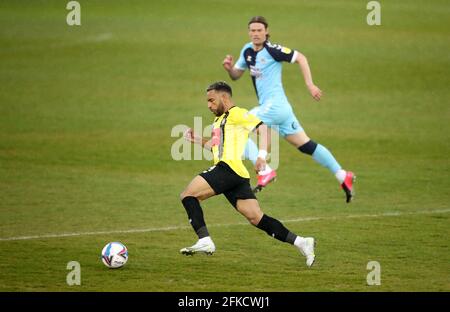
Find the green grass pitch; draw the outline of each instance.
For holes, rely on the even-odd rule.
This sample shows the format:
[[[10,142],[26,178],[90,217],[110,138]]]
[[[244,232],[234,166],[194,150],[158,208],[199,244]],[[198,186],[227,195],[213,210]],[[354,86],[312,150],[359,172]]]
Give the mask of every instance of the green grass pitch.
[[[449,11],[448,1],[381,1],[381,26],[366,25],[366,1],[285,0],[235,1],[79,1],[81,5],[81,26],[66,25],[67,1],[0,1],[0,253],[0,291],[381,291],[450,291],[450,194]],[[177,138],[171,137],[171,128],[178,124],[193,125],[194,116],[202,116],[205,127],[212,119],[204,97],[204,87],[216,80],[229,80],[220,63],[227,53],[236,56],[247,39],[246,22],[256,14],[268,18],[272,40],[302,51],[308,58],[316,84],[325,92],[319,104],[310,98],[297,65],[284,64],[283,84],[295,111],[310,137],[330,148],[340,163],[358,175],[355,202],[346,205],[343,193],[329,172],[282,141],[277,182],[258,195],[263,211],[282,220],[293,232],[317,238],[317,264],[309,270],[295,248],[272,239],[248,224],[221,196],[203,203],[206,220],[218,251],[212,256],[182,257],[177,251],[196,242],[178,195],[194,176],[211,165],[207,160],[173,161],[170,150]],[[101,248],[109,241],[122,241],[129,249],[130,258],[125,268],[109,271],[99,260]],[[247,75],[233,84],[235,104],[249,109],[257,105],[253,88]],[[81,286],[68,286],[66,281],[68,261],[78,261],[81,266]],[[366,281],[368,261],[379,261],[381,268],[381,286],[369,286]]]

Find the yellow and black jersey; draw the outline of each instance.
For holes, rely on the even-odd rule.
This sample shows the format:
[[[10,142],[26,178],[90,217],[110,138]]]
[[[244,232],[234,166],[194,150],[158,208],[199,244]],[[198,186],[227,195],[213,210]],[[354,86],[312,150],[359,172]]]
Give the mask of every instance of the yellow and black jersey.
[[[250,178],[250,176],[242,161],[246,143],[250,132],[257,128],[263,122],[257,117],[251,114],[245,109],[234,106],[218,118],[214,119],[211,143],[214,160],[214,165],[221,161],[225,162],[235,173],[244,178]]]

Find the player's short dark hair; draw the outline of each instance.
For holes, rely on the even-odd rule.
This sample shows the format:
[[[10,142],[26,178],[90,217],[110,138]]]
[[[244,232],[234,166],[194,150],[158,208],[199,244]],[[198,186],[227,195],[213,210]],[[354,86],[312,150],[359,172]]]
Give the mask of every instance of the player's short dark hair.
[[[255,16],[253,17],[252,17],[248,23],[248,26],[253,23],[260,23],[264,25],[266,29],[268,27],[268,23],[266,19],[262,16]]]
[[[232,95],[232,91],[231,87],[225,82],[223,81],[219,81],[212,84],[207,87],[206,92],[213,90],[218,91],[222,91],[228,93],[231,97]]]

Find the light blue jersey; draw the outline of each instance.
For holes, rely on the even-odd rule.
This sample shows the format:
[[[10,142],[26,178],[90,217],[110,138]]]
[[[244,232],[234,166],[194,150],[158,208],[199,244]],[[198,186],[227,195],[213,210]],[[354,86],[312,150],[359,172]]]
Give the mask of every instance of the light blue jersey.
[[[289,102],[285,94],[282,83],[282,61],[287,62],[294,63],[297,58],[298,52],[282,46],[265,41],[263,48],[259,51],[254,51],[252,43],[248,43],[244,46],[234,67],[240,70],[244,70],[249,69],[251,78],[259,101],[259,106],[249,111],[270,127],[276,130],[284,137],[304,131],[295,115]],[[300,151],[310,154],[319,163],[330,170],[334,174],[342,169],[329,150],[325,146],[309,141],[300,147]],[[251,160],[255,165],[258,155],[258,149],[255,143],[249,138],[246,146],[244,157]]]
[[[258,99],[260,106],[250,111],[259,117],[263,122],[272,127],[277,126],[280,134],[284,136],[298,132],[303,130],[294,114],[291,106],[285,94],[282,83],[282,61],[294,63],[299,52],[266,41],[262,50],[256,52],[253,48],[252,43],[247,43],[241,51],[239,58],[235,64],[235,68],[242,70],[249,68],[250,74]]]

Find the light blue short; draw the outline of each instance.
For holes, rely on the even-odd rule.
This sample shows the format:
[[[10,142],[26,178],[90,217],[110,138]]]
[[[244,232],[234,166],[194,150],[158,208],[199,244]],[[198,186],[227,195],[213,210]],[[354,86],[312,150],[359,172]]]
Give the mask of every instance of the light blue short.
[[[276,106],[272,104],[275,102],[269,101],[248,111],[252,114],[256,116],[267,125],[276,130],[284,137],[286,136],[304,131],[300,123],[293,112],[292,108],[288,102],[284,102],[280,105],[278,102]]]

